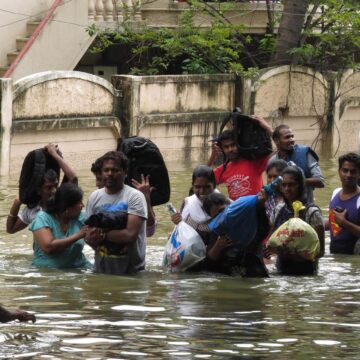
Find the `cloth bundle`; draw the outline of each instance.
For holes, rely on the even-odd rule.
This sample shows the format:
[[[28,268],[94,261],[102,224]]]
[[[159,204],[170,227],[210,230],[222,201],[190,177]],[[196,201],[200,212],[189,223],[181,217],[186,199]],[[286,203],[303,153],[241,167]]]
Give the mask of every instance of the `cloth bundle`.
[[[293,206],[295,217],[290,219],[280,226],[271,236],[268,243],[269,249],[274,252],[294,259],[295,260],[306,260],[315,261],[316,258],[320,251],[320,244],[318,236],[315,230],[307,223],[298,217],[299,215],[299,211],[305,209],[300,201],[294,201]]]

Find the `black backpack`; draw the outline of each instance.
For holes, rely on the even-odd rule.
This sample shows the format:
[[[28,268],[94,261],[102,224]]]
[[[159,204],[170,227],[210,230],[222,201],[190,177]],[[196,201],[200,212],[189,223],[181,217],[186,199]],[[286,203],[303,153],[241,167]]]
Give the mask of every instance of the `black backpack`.
[[[242,114],[240,109],[236,108],[223,122],[220,128],[220,135],[228,122],[231,121],[236,135],[236,140],[239,154],[242,158],[249,159],[256,159],[261,158],[272,153],[272,143],[270,135],[259,125],[251,119],[251,117]]]
[[[120,139],[117,150],[123,152],[129,159],[129,167],[126,179],[124,183],[132,187],[131,178],[141,182],[141,174],[150,176],[149,180],[154,189],[151,193],[151,205],[154,206],[163,204],[169,201],[170,197],[170,183],[167,169],[162,156],[158,148],[151,140],[141,137],[135,136],[123,139]]]
[[[59,179],[60,173],[60,168],[58,164],[50,154],[43,148],[32,151],[28,153],[24,160],[21,171],[19,181],[19,197],[21,202],[31,208],[35,207],[40,201],[40,197],[37,192],[37,190],[40,185],[44,175],[47,169],[53,169],[57,174]]]

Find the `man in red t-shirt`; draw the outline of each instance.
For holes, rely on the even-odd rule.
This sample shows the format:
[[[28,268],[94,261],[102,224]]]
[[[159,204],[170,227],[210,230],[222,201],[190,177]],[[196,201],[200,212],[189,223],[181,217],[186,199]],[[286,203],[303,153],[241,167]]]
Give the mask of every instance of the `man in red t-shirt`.
[[[226,163],[221,165],[214,169],[214,172],[217,185],[224,183],[226,185],[230,199],[235,200],[242,196],[257,194],[261,189],[263,185],[262,178],[262,174],[266,168],[269,156],[253,160],[244,159],[239,156],[236,141],[235,133],[231,130],[225,130],[220,136],[216,145],[213,146],[213,150],[207,165],[211,166],[218,153],[222,151],[227,159]],[[264,119],[253,115],[252,119],[262,126],[271,136],[272,132],[272,128]]]

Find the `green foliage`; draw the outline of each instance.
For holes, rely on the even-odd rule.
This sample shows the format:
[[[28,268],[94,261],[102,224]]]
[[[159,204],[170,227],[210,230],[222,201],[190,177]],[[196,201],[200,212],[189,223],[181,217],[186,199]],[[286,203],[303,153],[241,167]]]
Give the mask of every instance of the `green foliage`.
[[[276,37],[272,34],[265,34],[265,35],[259,42],[259,50],[264,53],[268,53],[271,54],[275,51],[276,45]]]
[[[101,31],[93,25],[87,29],[90,35],[97,34],[97,40],[91,51],[97,53],[104,52],[109,46],[120,44],[130,49],[131,55],[126,61],[129,65],[131,74],[153,75],[158,74],[194,74],[235,73],[242,76],[253,76],[257,74],[257,67],[265,67],[270,57],[276,50],[277,35],[270,32],[260,37],[244,34],[244,27],[240,25],[235,25],[224,15],[227,11],[235,9],[236,2],[230,1],[226,3],[216,2],[205,2],[201,0],[187,0],[191,7],[181,13],[178,27],[173,29],[168,28],[154,29],[144,27],[140,29],[127,28],[125,23],[120,31],[109,30]],[[305,65],[321,70],[339,70],[345,68],[354,68],[359,66],[360,50],[360,0],[300,0],[308,2],[308,17],[305,22],[300,45],[288,51],[293,55],[294,63]],[[201,16],[211,22],[210,27],[202,27],[196,24]],[[279,18],[275,15],[270,21],[278,22]],[[314,5],[317,11],[309,16]]]
[[[102,52],[110,46],[116,44],[129,45],[132,54],[130,74],[152,75],[173,73],[192,74],[233,73],[246,76],[248,72],[241,63],[240,59],[243,49],[243,43],[239,40],[238,36],[243,30],[242,26],[225,23],[214,17],[210,27],[195,26],[194,16],[202,5],[199,1],[194,8],[181,13],[178,27],[174,29],[165,28],[159,29],[144,28],[140,30],[126,28],[122,31],[106,30],[101,32],[93,26],[88,29],[89,34],[98,33],[97,40],[90,51],[97,53]],[[252,67],[248,74],[253,75],[257,72]]]
[[[316,1],[312,1],[312,5],[318,5],[318,11],[314,17],[311,26],[302,33],[304,40],[302,46],[290,50],[291,54],[297,55],[300,63],[321,70],[339,70],[347,68],[354,68],[359,66],[360,52],[360,1],[356,1],[346,0],[342,1],[336,0],[320,0]]]

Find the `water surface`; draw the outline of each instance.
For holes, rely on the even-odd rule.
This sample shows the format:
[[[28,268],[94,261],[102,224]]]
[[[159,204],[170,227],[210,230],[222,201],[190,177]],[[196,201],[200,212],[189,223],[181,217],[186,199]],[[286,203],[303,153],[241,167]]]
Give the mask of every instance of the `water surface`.
[[[358,346],[360,338],[360,256],[338,256],[327,254],[320,262],[320,271],[317,277],[296,277],[278,276],[270,265],[271,277],[266,279],[244,279],[211,274],[169,274],[161,268],[162,253],[168,234],[172,227],[163,205],[156,208],[159,224],[156,235],[148,240],[146,271],[135,276],[112,276],[74,270],[66,271],[37,269],[30,266],[32,255],[32,237],[28,230],[11,236],[4,232],[6,216],[17,190],[17,180],[1,178],[0,183],[1,208],[0,242],[2,250],[0,256],[0,269],[1,303],[8,308],[20,308],[35,312],[38,319],[37,324],[22,324],[16,323],[0,324],[0,358],[47,359],[194,359],[198,358],[299,359],[329,359],[358,358]],[[172,184],[172,202],[178,208],[189,190],[191,167],[180,164],[170,164]],[[317,201],[325,214],[331,189],[339,185],[335,162],[329,160],[321,162],[327,181],[327,188],[316,192]],[[90,173],[82,171],[80,183],[87,195],[94,189],[94,179]],[[92,250],[88,248],[86,252],[92,258]]]

